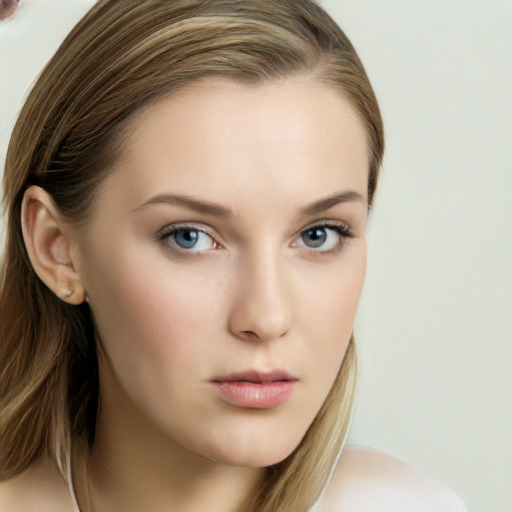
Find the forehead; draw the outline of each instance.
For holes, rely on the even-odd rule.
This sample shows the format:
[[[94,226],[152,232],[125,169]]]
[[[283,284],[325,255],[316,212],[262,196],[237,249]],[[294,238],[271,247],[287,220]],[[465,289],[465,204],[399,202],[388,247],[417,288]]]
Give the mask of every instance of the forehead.
[[[292,198],[300,202],[309,202],[312,196],[326,196],[338,190],[352,189],[367,197],[368,153],[365,130],[355,110],[338,90],[306,78],[296,78],[250,87],[222,78],[207,78],[144,110],[132,121],[115,173],[106,188],[131,203],[140,203],[152,195],[168,192],[190,193],[236,205],[251,197],[258,197],[261,203]]]

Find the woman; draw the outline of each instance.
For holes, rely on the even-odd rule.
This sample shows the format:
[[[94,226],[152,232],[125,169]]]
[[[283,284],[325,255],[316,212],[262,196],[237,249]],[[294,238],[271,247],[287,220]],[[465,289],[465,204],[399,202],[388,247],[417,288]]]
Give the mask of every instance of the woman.
[[[450,492],[384,455],[361,449],[346,449],[336,465],[349,425],[356,370],[352,327],[364,279],[366,255],[365,226],[375,189],[384,146],[381,117],[370,83],[350,42],[323,10],[311,1],[100,0],[67,38],[34,87],[13,132],[5,168],[4,191],[8,228],[0,304],[2,363],[2,467],[0,510],[165,511],[290,511],[325,510],[465,510]]]

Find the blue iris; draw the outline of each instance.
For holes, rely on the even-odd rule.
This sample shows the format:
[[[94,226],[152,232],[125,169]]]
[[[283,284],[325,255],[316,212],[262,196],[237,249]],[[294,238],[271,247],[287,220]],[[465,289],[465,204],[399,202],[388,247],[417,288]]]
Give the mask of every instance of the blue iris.
[[[174,239],[177,245],[185,249],[190,249],[194,247],[197,243],[199,239],[199,231],[190,229],[178,229],[174,234]]]
[[[317,248],[323,245],[327,239],[327,233],[325,228],[321,227],[314,227],[303,232],[301,237],[306,246],[313,248]]]

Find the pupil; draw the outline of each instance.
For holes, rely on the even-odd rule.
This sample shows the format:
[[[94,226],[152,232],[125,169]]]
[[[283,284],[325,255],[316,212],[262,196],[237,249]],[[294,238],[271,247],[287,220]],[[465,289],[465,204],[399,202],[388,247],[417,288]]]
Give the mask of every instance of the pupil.
[[[327,237],[326,230],[323,228],[313,228],[306,231],[302,236],[304,242],[307,246],[316,248],[321,246],[325,241]]]
[[[193,247],[196,243],[199,235],[197,231],[189,230],[183,230],[176,232],[175,237],[176,243],[180,246],[184,248],[189,248]]]

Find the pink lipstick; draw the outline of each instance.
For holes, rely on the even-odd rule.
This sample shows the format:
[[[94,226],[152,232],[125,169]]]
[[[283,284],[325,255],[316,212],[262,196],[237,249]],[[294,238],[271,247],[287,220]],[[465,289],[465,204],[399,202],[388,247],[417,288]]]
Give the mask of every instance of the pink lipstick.
[[[286,372],[281,370],[265,371],[251,370],[233,374],[213,379],[213,383],[218,390],[222,399],[229,404],[239,407],[255,409],[267,409],[275,407],[287,401],[290,397],[293,391],[297,379]]]

